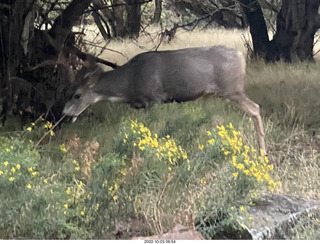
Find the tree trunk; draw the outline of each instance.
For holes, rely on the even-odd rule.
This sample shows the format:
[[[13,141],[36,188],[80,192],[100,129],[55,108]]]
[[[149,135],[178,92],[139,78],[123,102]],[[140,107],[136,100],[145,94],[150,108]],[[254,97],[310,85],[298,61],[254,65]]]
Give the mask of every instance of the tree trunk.
[[[121,38],[125,37],[127,33],[126,32],[124,17],[125,9],[125,4],[124,0],[113,0],[113,15],[114,29],[113,27],[115,37],[121,37]]]
[[[21,0],[11,1],[7,0],[6,3],[2,5],[0,19],[1,17],[0,26],[0,62],[1,74],[0,78],[3,78],[4,83],[2,81],[1,87],[5,86],[6,81],[12,76],[16,76],[20,71],[20,60],[26,61],[27,57],[29,41],[33,34],[33,22],[30,16],[33,12],[32,8],[33,4],[33,0]]]
[[[29,39],[34,35],[32,15],[34,15],[33,6],[33,0],[6,0],[2,5],[0,9],[0,85],[1,112],[0,114],[2,125],[10,114],[12,116],[12,109],[14,106],[14,101],[13,90],[17,90],[17,93],[20,93],[22,89],[15,87],[10,78],[21,74],[22,70],[28,65],[28,54]],[[26,105],[22,100],[16,102],[23,106]],[[23,108],[16,106],[18,111]]]
[[[152,23],[159,23],[161,19],[162,7],[162,0],[155,0],[155,8],[154,15],[152,21]]]
[[[108,8],[106,8],[104,2],[101,0],[93,0],[94,5],[96,9],[100,10],[103,16],[108,20],[108,24],[110,25],[113,37],[120,37],[122,38],[126,36],[125,26],[124,21],[124,16],[125,4],[124,0],[114,0],[111,2],[112,6],[112,10]]]
[[[127,16],[126,26],[127,32],[130,38],[135,38],[139,36],[141,20],[141,5],[140,0],[125,0],[127,5],[126,4]]]
[[[282,60],[289,62],[295,62],[309,60],[313,60],[313,52],[314,36],[319,26],[320,21],[318,12],[319,6],[319,0],[283,0],[281,9],[277,19],[277,31],[271,43],[270,50],[266,59],[273,61]]]
[[[108,34],[104,27],[102,23],[101,22],[99,14],[94,11],[92,14],[92,15],[97,26],[102,36],[105,40],[109,39],[111,36],[109,31],[108,30]]]
[[[59,50],[62,48],[65,41],[67,37],[70,33],[72,28],[83,13],[89,6],[91,4],[92,0],[73,0],[62,13],[61,15],[57,17],[52,27],[49,32],[49,35],[54,39],[56,47],[55,48]]]
[[[257,0],[238,0],[242,7],[244,15],[245,15],[247,20],[250,27],[250,31],[252,39],[253,44],[254,56],[256,57],[260,57],[264,58],[266,55],[268,47],[269,41],[268,35],[267,28],[261,7]]]

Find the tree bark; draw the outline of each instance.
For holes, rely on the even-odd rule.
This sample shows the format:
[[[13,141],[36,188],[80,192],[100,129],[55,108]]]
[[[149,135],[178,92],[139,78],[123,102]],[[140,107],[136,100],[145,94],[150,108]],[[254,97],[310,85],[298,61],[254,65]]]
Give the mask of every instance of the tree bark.
[[[141,20],[141,5],[140,0],[125,0],[127,5],[126,4],[127,16],[126,26],[127,32],[130,38],[135,38],[139,36]]]
[[[155,0],[155,8],[154,15],[152,21],[152,23],[159,23],[161,19],[162,7],[162,0]]]
[[[89,6],[91,4],[92,0],[73,0],[62,13],[61,15],[57,17],[52,27],[49,32],[49,34],[54,40],[56,46],[55,48],[59,50],[63,47],[63,45],[67,37],[70,33],[72,28],[83,13]]]
[[[111,38],[110,32],[107,33],[107,32],[104,27],[102,23],[101,22],[99,14],[95,12],[92,13],[92,14],[95,22],[103,38],[106,40],[110,38]]]
[[[27,61],[26,57],[28,53],[29,40],[22,40],[21,38],[25,37],[31,38],[33,34],[33,22],[26,21],[27,16],[33,12],[32,8],[33,4],[33,0],[21,0],[11,1],[7,0],[1,9],[0,40],[0,65],[1,67],[0,78],[2,77],[4,82],[2,82],[1,87],[5,86],[6,80],[12,76],[16,76],[16,74],[20,72],[19,68],[21,59],[26,58],[22,61]],[[20,44],[23,43],[23,46]]]
[[[250,27],[250,31],[252,39],[254,54],[255,57],[260,57],[264,58],[266,55],[268,47],[269,41],[266,23],[263,14],[260,4],[255,0],[238,0],[242,7],[244,15],[245,15],[247,20]]]
[[[313,48],[314,36],[319,27],[319,16],[318,12],[319,6],[319,0],[283,0],[281,9],[277,19],[277,31],[271,43],[267,59],[272,61],[283,60],[287,62],[295,62],[309,60],[313,60]]]
[[[122,38],[126,36],[124,17],[125,4],[124,0],[114,0],[111,2],[112,6],[112,10],[108,8],[105,7],[105,3],[101,0],[93,0],[94,5],[97,10],[101,11],[102,15],[107,19],[109,25],[110,25],[112,33],[112,37],[120,37]]]

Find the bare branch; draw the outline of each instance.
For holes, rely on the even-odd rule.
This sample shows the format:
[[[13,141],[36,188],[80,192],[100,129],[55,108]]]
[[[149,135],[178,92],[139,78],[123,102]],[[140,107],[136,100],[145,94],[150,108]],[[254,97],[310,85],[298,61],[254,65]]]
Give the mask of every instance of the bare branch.
[[[87,53],[83,52],[79,49],[78,48],[73,46],[74,47],[68,47],[68,48],[70,52],[78,57],[83,60],[87,60],[89,59],[99,63],[101,63],[111,67],[114,69],[118,68],[120,66],[116,64],[106,60],[99,58]]]

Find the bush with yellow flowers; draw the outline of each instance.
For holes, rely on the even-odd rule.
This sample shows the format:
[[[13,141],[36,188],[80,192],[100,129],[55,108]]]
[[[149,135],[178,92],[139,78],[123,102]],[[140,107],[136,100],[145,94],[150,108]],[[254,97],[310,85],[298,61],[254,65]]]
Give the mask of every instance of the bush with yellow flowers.
[[[0,190],[0,222],[0,236],[4,239],[47,239],[51,238],[56,239],[64,239],[68,237],[74,239],[87,238],[93,235],[87,229],[87,223],[90,215],[86,213],[89,208],[85,205],[87,200],[86,187],[81,180],[77,171],[78,165],[74,164],[72,174],[64,167],[55,172],[46,171],[41,164],[46,160],[50,161],[50,158],[42,158],[40,153],[35,149],[33,141],[23,138],[23,136],[18,136],[14,137],[0,137]],[[36,124],[32,124],[30,128],[29,127],[20,134],[24,135],[33,131],[37,131]],[[56,152],[66,153],[64,146],[57,147]],[[51,123],[46,122],[47,130],[51,129]]]
[[[253,199],[257,198],[257,192],[266,191],[273,192],[279,183],[272,179],[273,165],[269,164],[268,159],[255,149],[243,143],[241,132],[237,131],[231,123],[225,125],[217,126],[213,129],[205,132],[206,136],[204,142],[198,144],[198,158],[205,158],[214,162],[219,169],[217,175],[214,170],[200,182],[200,188],[203,186],[203,194],[199,195],[199,200],[201,207],[199,212],[200,218],[198,227],[202,234],[209,238],[230,229],[239,236],[245,235],[244,226],[253,226],[253,221],[252,216],[248,216],[245,205],[252,204]],[[244,220],[239,224],[239,219]],[[210,200],[215,199],[215,201]]]
[[[85,239],[112,233],[117,227],[116,223],[143,216],[143,220],[148,226],[147,232],[158,233],[163,232],[173,221],[188,225],[205,216],[212,218],[214,212],[224,213],[214,220],[213,224],[207,225],[207,218],[202,221],[203,225],[199,225],[203,232],[214,233],[226,227],[238,228],[235,219],[236,211],[231,211],[230,207],[236,208],[238,200],[247,198],[257,186],[265,185],[267,190],[273,191],[277,184],[271,179],[272,167],[266,158],[262,158],[257,151],[243,143],[240,132],[236,131],[231,123],[225,126],[219,126],[210,131],[206,131],[202,137],[194,138],[187,150],[181,146],[187,143],[174,137],[174,122],[171,126],[172,134],[168,134],[166,128],[158,129],[163,136],[159,136],[142,122],[128,119],[123,122],[113,141],[114,148],[109,152],[96,157],[100,143],[95,140],[83,143],[77,135],[65,142],[56,143],[50,152],[40,154],[34,147],[33,141],[0,137],[0,187],[7,191],[0,191],[0,236],[4,238],[73,239]],[[49,133],[53,127],[51,123],[39,121],[24,130],[25,134],[38,138],[45,133],[50,138]],[[43,166],[43,162],[54,164],[50,171]],[[238,212],[245,213],[242,207]]]
[[[7,189],[7,191],[0,191],[1,198],[2,200],[8,197],[15,196],[13,195],[23,193],[32,188],[34,179],[38,174],[37,170],[36,170],[40,156],[39,156],[38,152],[32,149],[32,143],[25,142],[18,139],[8,138],[4,137],[0,137],[0,189]]]
[[[232,174],[233,178],[236,179],[240,178],[254,181],[254,183],[264,183],[272,193],[276,187],[279,183],[272,180],[270,174],[273,169],[273,165],[269,163],[268,158],[262,153],[251,147],[243,144],[241,133],[235,129],[231,122],[228,125],[224,126],[225,125],[217,126],[213,132],[207,131],[208,140],[206,142],[206,147],[217,147],[223,155],[226,160],[233,166],[234,171]],[[205,146],[203,145],[199,145],[199,148],[203,149]]]
[[[152,134],[149,128],[147,128],[144,124],[140,123],[136,120],[131,120],[125,122],[119,135],[118,144],[118,151],[125,154],[134,152],[141,157],[147,159],[146,162],[151,161],[156,161],[158,165],[164,167],[164,172],[171,171],[173,170],[173,168],[179,165],[184,164],[187,169],[190,170],[190,161],[187,154],[185,150],[174,141],[169,135],[164,136],[166,137],[159,138],[157,134]],[[131,155],[127,155],[128,157],[133,156]]]

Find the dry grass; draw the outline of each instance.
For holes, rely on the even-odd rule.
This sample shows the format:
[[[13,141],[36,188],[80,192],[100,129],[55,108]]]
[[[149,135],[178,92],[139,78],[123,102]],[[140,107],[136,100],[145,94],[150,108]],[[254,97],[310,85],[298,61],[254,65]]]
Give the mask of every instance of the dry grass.
[[[158,47],[158,50],[174,50],[184,48],[209,46],[218,45],[224,45],[228,47],[235,48],[241,51],[247,56],[247,50],[244,43],[252,43],[250,34],[248,29],[244,30],[213,29],[204,31],[196,30],[190,32],[183,30],[178,30],[175,37],[171,43],[161,42],[159,47],[160,39],[160,29],[157,27],[150,27],[136,40],[125,39],[120,41],[114,40],[106,44],[96,27],[92,26],[88,26],[85,32],[86,34],[84,39],[90,42],[94,40],[95,46],[90,50],[100,55],[100,57],[112,62],[114,62],[120,65],[124,64],[134,56],[142,52],[154,50]],[[316,60],[320,60],[320,43],[318,39],[320,36],[320,32],[316,34],[314,50]],[[101,47],[107,47],[101,54]],[[269,38],[272,39],[272,33],[269,33]]]
[[[182,30],[177,31],[175,38],[170,43],[162,42],[159,47],[158,46],[160,42],[160,32],[158,28],[154,27],[147,29],[148,33],[143,33],[138,40],[131,40],[127,39],[119,41],[114,40],[107,44],[107,49],[101,53],[100,57],[107,60],[121,65],[125,63],[134,56],[142,52],[154,50],[158,47],[159,50],[173,50],[185,48],[219,45],[224,45],[228,47],[236,48],[246,54],[247,52],[243,42],[244,36],[247,40],[249,36],[248,30],[233,30],[217,29],[202,31],[197,30],[190,32]],[[102,47],[105,43],[100,36],[97,30],[89,27],[86,33],[85,39],[89,41],[95,40],[93,41]],[[93,48],[92,51],[98,53],[99,48]]]

